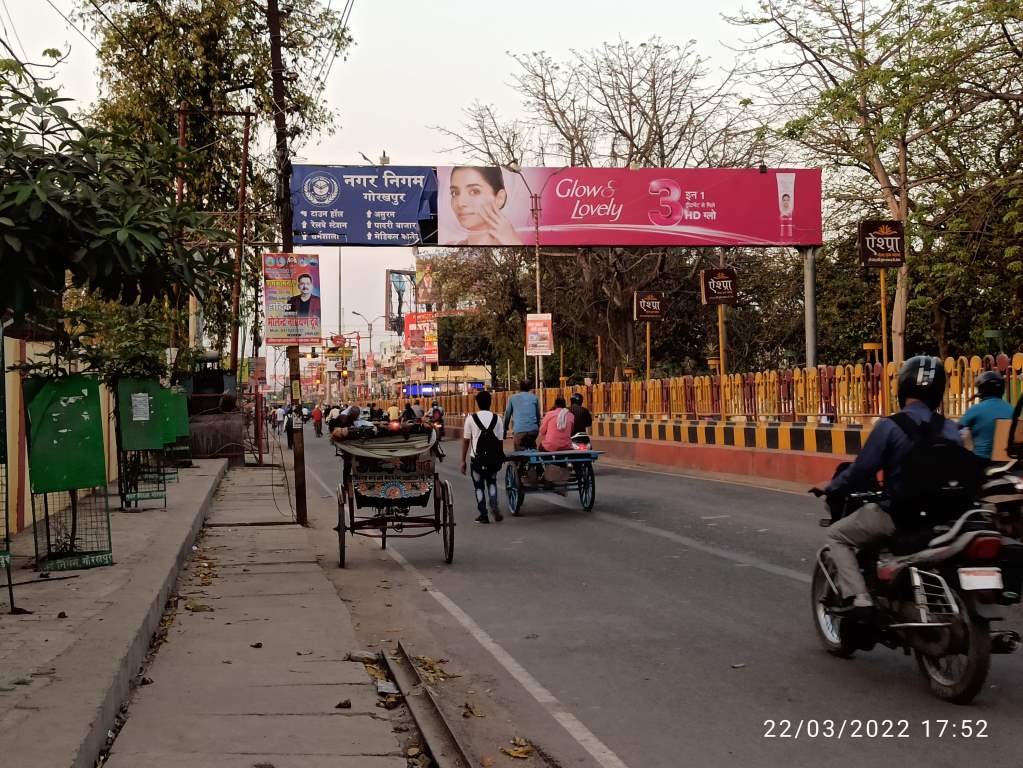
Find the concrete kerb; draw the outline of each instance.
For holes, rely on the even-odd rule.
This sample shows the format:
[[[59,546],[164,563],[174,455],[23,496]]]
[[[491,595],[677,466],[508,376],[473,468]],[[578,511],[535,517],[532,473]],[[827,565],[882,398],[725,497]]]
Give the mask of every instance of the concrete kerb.
[[[116,596],[116,600],[75,644],[56,659],[58,669],[75,671],[39,691],[19,705],[38,713],[23,721],[7,744],[6,755],[20,768],[93,768],[122,705],[130,696],[134,680],[146,657],[152,638],[159,626],[167,600],[209,512],[217,489],[228,468],[227,459],[199,461],[195,478],[211,477],[198,504],[179,520],[168,520],[167,535],[153,544],[145,565]],[[182,470],[180,488],[185,488],[191,471]],[[45,715],[49,712],[60,716],[59,723]]]

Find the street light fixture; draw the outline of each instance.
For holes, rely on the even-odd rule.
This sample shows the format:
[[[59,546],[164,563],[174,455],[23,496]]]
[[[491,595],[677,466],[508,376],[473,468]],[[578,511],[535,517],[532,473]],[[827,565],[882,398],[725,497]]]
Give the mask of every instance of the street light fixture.
[[[541,297],[540,264],[540,219],[542,211],[541,204],[542,195],[548,183],[554,178],[571,166],[562,167],[548,177],[538,193],[534,193],[525,176],[522,167],[517,159],[513,159],[503,167],[507,170],[519,176],[530,195],[531,203],[531,212],[534,223],[535,288],[536,310],[538,314],[542,312]],[[536,358],[536,376],[538,389],[543,389],[543,357],[539,355]]]

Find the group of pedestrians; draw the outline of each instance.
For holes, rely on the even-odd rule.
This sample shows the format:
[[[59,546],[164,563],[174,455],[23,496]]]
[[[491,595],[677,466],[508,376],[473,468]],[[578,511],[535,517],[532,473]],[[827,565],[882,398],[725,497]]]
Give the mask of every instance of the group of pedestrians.
[[[513,437],[515,451],[529,450],[554,451],[567,450],[572,447],[572,436],[581,432],[588,432],[592,425],[592,416],[578,393],[572,395],[570,408],[563,397],[556,398],[553,408],[542,416],[540,402],[529,381],[523,380],[517,393],[509,398],[503,418],[491,410],[492,394],[483,390],[476,395],[477,412],[466,417],[463,428],[461,472],[470,475],[475,492],[478,515],[474,520],[478,523],[490,523],[490,516],[497,522],[504,520],[498,504],[497,475],[505,460],[502,444],[507,434]]]

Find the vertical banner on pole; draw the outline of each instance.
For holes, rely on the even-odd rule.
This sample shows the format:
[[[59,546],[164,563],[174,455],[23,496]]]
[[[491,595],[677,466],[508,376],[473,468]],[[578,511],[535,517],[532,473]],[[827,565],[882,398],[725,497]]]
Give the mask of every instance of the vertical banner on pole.
[[[552,315],[548,313],[533,313],[527,314],[526,323],[526,348],[528,356],[548,356],[554,354]]]
[[[263,263],[266,335],[265,343],[270,346],[307,345],[315,346],[321,344],[321,310],[319,268],[319,256],[314,254],[264,253]]]
[[[882,347],[881,405],[885,416],[890,412],[890,391],[888,379],[889,354],[887,320],[887,295],[886,270],[891,267],[898,268],[905,264],[905,234],[903,222],[896,220],[864,220],[858,224],[858,239],[860,259],[865,268],[880,268],[880,300]]]

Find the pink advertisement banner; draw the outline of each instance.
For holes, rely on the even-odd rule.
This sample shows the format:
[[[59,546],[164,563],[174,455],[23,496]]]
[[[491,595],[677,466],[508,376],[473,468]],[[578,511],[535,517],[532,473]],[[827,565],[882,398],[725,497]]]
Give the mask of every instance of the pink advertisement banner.
[[[539,238],[541,245],[588,246],[636,245],[643,246],[779,246],[822,244],[821,169],[769,169],[764,173],[755,168],[630,169],[624,168],[525,168],[518,172],[496,167],[437,167],[439,187],[438,242],[442,245],[477,246],[534,245],[537,239],[533,211],[533,195],[540,199]]]

